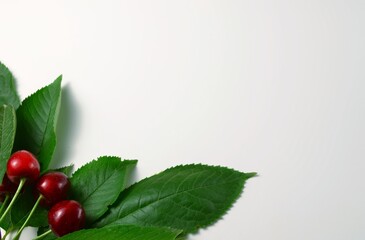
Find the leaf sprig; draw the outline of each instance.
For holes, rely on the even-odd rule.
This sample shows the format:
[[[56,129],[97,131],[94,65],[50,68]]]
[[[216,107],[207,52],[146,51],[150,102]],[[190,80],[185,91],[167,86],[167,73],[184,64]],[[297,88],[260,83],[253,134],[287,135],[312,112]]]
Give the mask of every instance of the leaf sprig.
[[[185,236],[212,225],[221,218],[232,206],[242,193],[246,181],[256,175],[256,173],[245,173],[225,167],[200,164],[193,164],[176,166],[126,187],[138,160],[124,160],[119,157],[111,156],[102,156],[90,162],[73,172],[73,165],[56,170],[63,172],[70,177],[71,186],[70,199],[76,200],[84,206],[86,217],[86,228],[66,235],[60,238],[66,240],[98,239],[145,240],[169,240],[180,239]],[[51,171],[50,167],[56,145],[56,126],[62,90],[61,83],[62,77],[57,78],[53,83],[37,91],[21,102],[15,87],[15,81],[12,74],[6,66],[0,63],[0,179],[4,177],[7,161],[13,152],[20,149],[24,149],[33,153],[38,159],[43,173]],[[35,201],[32,191],[29,187],[20,196],[4,221],[0,223],[0,227],[7,230],[7,234],[20,228],[24,223]],[[47,220],[47,209],[38,208],[34,213],[26,225],[38,228],[38,239],[50,240],[58,238],[50,232]]]

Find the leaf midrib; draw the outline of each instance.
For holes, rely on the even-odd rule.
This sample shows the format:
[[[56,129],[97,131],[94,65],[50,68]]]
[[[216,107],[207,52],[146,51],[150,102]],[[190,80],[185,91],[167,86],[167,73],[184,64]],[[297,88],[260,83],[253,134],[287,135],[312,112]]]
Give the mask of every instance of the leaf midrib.
[[[204,188],[208,188],[214,186],[218,186],[227,184],[231,182],[234,182],[235,179],[232,180],[228,182],[215,184],[200,186],[195,188],[187,189],[189,190],[184,190],[180,192],[176,192],[157,199],[151,202],[140,208],[138,208],[121,217],[120,218],[118,213],[117,217],[118,215],[118,219],[107,224],[108,225],[114,222],[124,218],[128,216],[129,215],[131,215],[136,212],[147,207],[157,203],[160,201],[162,201],[174,196],[176,196],[183,193],[192,191]],[[231,176],[233,174],[232,172]]]
[[[50,117],[52,110],[53,107],[56,107],[51,103],[55,101],[51,101],[50,107],[48,112],[47,117],[46,126],[44,130],[44,134],[42,134],[42,137],[39,153],[38,153],[39,155],[42,150],[42,146],[44,145],[44,141],[46,137],[47,134],[48,136],[48,131],[49,127]],[[49,94],[49,91],[48,92]],[[58,96],[57,97],[58,99]]]
[[[104,185],[105,185],[105,181],[106,182],[120,170],[121,166],[120,166],[112,172],[114,173],[112,174],[108,177],[101,183],[86,197],[82,200],[80,200],[81,203],[85,203],[96,191]]]

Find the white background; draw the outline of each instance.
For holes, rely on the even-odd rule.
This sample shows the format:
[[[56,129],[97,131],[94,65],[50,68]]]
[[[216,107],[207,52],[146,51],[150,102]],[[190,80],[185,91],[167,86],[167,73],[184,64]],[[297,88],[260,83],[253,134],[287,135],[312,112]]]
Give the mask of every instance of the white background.
[[[12,70],[18,81],[18,89],[22,98],[53,81],[59,74],[63,74],[64,95],[59,128],[59,143],[56,156],[59,166],[74,162],[77,167],[101,155],[116,155],[131,159],[139,159],[135,180],[149,176],[171,166],[186,163],[202,163],[227,166],[243,171],[257,171],[261,176],[249,181],[243,194],[234,207],[220,222],[190,238],[193,240],[248,239],[252,240],[365,239],[365,197],[363,184],[365,180],[365,107],[365,2],[360,0],[258,0],[110,1],[0,1],[0,60]]]

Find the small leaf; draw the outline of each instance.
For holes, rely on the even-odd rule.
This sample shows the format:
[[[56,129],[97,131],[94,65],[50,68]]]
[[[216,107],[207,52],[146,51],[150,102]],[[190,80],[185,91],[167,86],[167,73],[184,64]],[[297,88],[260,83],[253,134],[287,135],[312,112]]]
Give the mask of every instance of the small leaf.
[[[18,108],[20,104],[20,100],[16,90],[15,82],[14,78],[12,74],[6,66],[0,62],[0,105],[7,104],[5,105],[10,105],[14,107],[14,110]]]
[[[135,184],[124,191],[110,209],[95,226],[100,227],[107,225],[109,226],[122,224],[123,225],[158,226],[164,226],[176,229],[182,229],[186,233],[196,232],[200,228],[213,224],[225,214],[242,192],[246,180],[256,175],[255,173],[242,173],[228,168],[203,165],[188,165],[171,168]]]
[[[50,172],[61,172],[68,176],[69,177],[71,177],[73,170],[74,164],[73,164],[63,167],[55,169],[49,169],[47,170],[43,173],[42,174]]]
[[[123,191],[126,185],[128,177],[138,161],[134,160],[129,160],[121,161],[121,159],[117,157],[112,157],[104,156],[85,165],[76,171],[70,180],[72,188],[71,197],[81,203],[85,210],[87,223],[91,223],[95,221],[107,211],[109,206],[117,199],[121,191]]]
[[[53,156],[56,144],[55,126],[57,118],[61,94],[61,81],[62,77],[60,76],[51,84],[39,90],[24,100],[17,111],[18,127],[15,142],[15,148],[18,150],[25,149],[33,153],[37,158],[40,163],[41,171],[43,171],[47,169]]]
[[[13,146],[15,136],[16,128],[16,118],[15,111],[13,107],[9,105],[3,105],[1,106],[0,107],[0,181],[2,181],[4,174],[5,174],[7,162],[11,154]]]
[[[132,226],[125,225],[126,226],[103,227],[105,228],[81,230],[71,233],[59,238],[59,240],[86,240],[93,239],[116,240],[114,239],[123,240],[175,240],[181,231],[164,228],[150,227]]]

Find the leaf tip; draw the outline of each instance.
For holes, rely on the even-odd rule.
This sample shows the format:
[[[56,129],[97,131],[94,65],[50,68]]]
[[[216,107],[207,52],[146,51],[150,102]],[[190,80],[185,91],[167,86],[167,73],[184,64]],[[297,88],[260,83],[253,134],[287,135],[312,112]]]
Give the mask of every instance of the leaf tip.
[[[257,172],[250,172],[248,173],[244,173],[246,178],[249,179],[249,178],[258,177],[259,176]]]
[[[63,75],[62,74],[58,76],[54,82],[60,84],[62,81]]]

